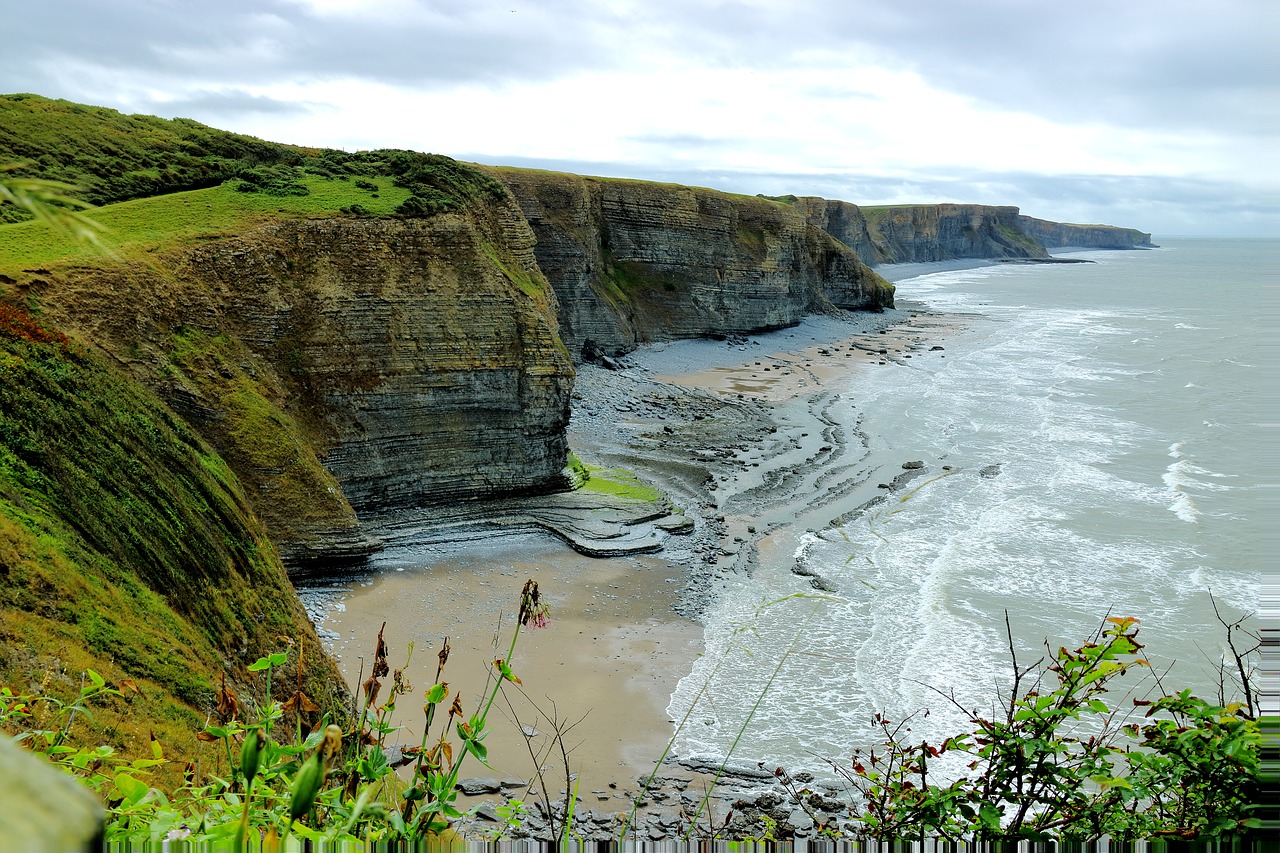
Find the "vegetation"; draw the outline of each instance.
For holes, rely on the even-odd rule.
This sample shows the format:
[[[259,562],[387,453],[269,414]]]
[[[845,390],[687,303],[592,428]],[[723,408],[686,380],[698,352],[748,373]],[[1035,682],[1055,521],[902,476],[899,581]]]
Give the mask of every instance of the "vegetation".
[[[475,710],[468,714],[442,677],[450,652],[447,639],[439,652],[435,680],[423,693],[425,721],[421,745],[391,754],[385,738],[399,728],[392,723],[398,701],[413,691],[400,669],[392,672],[380,631],[369,677],[361,685],[360,709],[352,728],[345,728],[319,709],[305,691],[301,674],[287,700],[242,701],[226,684],[218,691],[216,717],[196,730],[212,750],[205,765],[188,768],[179,784],[162,787],[152,783],[154,772],[168,762],[157,744],[144,757],[127,759],[106,747],[90,747],[69,736],[73,722],[123,694],[94,671],[86,671],[86,685],[69,702],[0,688],[0,728],[84,781],[110,804],[105,840],[117,843],[170,841],[209,842],[234,851],[285,849],[291,836],[309,842],[449,839],[453,822],[463,815],[457,807],[459,774],[468,758],[487,766],[488,716],[504,684],[520,684],[511,664],[522,628],[534,629],[548,625],[549,615],[536,583],[530,579],[524,587],[506,658],[493,661],[490,685]],[[272,678],[290,662],[291,652],[267,654],[247,666],[266,681],[261,696],[273,697]],[[396,767],[412,767],[412,780],[406,784],[395,774]]]
[[[465,761],[487,762],[488,715],[504,686],[520,684],[512,666],[521,629],[544,625],[548,616],[536,584],[526,583],[506,656],[492,662],[490,688],[469,714],[442,679],[450,648],[442,646],[434,682],[423,691],[423,741],[397,756],[386,747],[398,701],[414,692],[400,670],[392,671],[381,635],[353,717],[334,665],[321,651],[270,545],[229,468],[189,427],[135,383],[42,322],[32,302],[0,302],[0,730],[82,779],[108,802],[110,841],[189,840],[275,850],[290,842],[448,839],[459,817],[458,779]],[[884,745],[831,766],[848,784],[850,807],[845,823],[818,827],[827,839],[1010,841],[1237,837],[1256,830],[1261,777],[1256,697],[1248,662],[1257,648],[1236,651],[1241,622],[1226,625],[1243,700],[1208,702],[1184,690],[1130,703],[1112,697],[1118,679],[1147,667],[1134,618],[1110,619],[1081,648],[1056,650],[1028,668],[1013,660],[1013,687],[989,714],[967,709],[972,729],[936,745],[912,740],[908,724],[875,715]],[[110,228],[102,242],[127,257],[150,246],[236,229],[258,216],[431,216],[504,192],[496,180],[450,159],[394,150],[350,154],[266,143],[183,120],[166,121],[22,95],[0,97],[0,162],[14,162],[0,189],[0,271],[74,259],[84,249],[67,186],[84,186],[84,199],[108,205],[94,216]],[[250,466],[287,465],[293,426],[280,419],[257,387],[229,369],[222,401]],[[169,343],[173,370],[207,374],[241,360],[236,342],[180,328]],[[662,498],[625,470],[590,468],[584,488],[645,502]],[[638,265],[609,264],[615,289],[675,288]],[[569,841],[576,793],[566,778],[566,806],[553,840]],[[522,803],[510,802],[498,833],[519,826]],[[779,769],[802,808],[812,793]],[[532,296],[542,283],[503,267]],[[738,239],[749,248],[763,244],[763,235],[744,229]],[[552,719],[567,778],[569,761],[558,720]],[[757,694],[744,728],[770,692],[772,677]],[[708,805],[709,793],[694,812],[688,835]],[[777,824],[763,823],[759,838],[772,840]],[[803,623],[774,674],[796,648]],[[736,833],[725,824],[708,835]]]
[[[504,197],[506,188],[490,175],[444,156],[397,150],[348,152],[283,145],[211,128],[190,120],[123,115],[113,110],[28,95],[0,95],[0,164],[4,164],[7,185],[20,188],[32,180],[76,194],[72,203],[100,205],[93,218],[107,230],[102,239],[106,247],[149,246],[171,240],[220,234],[268,217],[326,215],[424,217],[461,209],[481,199]],[[46,266],[62,259],[82,257],[95,250],[64,230],[34,221],[36,208],[0,192],[0,270]]]
[[[876,713],[873,723],[886,739],[880,750],[856,750],[850,761],[831,764],[849,785],[847,819],[815,826],[819,839],[882,843],[933,839],[948,842],[1246,839],[1262,825],[1255,813],[1261,790],[1256,698],[1247,661],[1257,648],[1235,652],[1241,621],[1226,626],[1246,699],[1218,706],[1181,691],[1155,699],[1114,700],[1115,680],[1145,666],[1134,618],[1112,618],[1078,650],[1058,649],[1044,666],[1014,667],[1014,685],[994,715],[972,714],[973,730],[948,738],[938,747],[911,738],[909,725]],[[467,712],[442,678],[450,652],[447,639],[440,650],[434,680],[422,693],[425,719],[421,743],[408,749],[387,748],[399,700],[414,693],[400,669],[392,672],[380,631],[354,726],[343,727],[320,715],[299,679],[287,700],[244,703],[226,686],[219,690],[216,717],[197,731],[212,748],[200,770],[188,769],[181,783],[162,787],[154,776],[168,761],[158,743],[140,757],[123,756],[108,747],[89,747],[71,735],[73,721],[124,692],[90,670],[78,695],[66,702],[0,688],[0,728],[84,780],[111,805],[106,838],[115,842],[178,839],[229,844],[231,850],[283,850],[289,840],[364,843],[456,839],[460,769],[469,758],[488,766],[488,715],[504,688],[521,684],[512,666],[521,629],[542,627],[549,620],[536,583],[526,582],[506,657],[493,660],[489,685],[474,710]],[[714,822],[709,790],[685,812],[684,839],[780,841],[778,821],[764,813],[745,826],[730,814]],[[563,737],[572,727],[548,717],[563,757],[567,791],[563,805],[544,802],[554,842],[571,839],[576,798]],[[487,840],[522,832],[526,804],[513,798],[496,810],[501,820],[488,830]],[[269,654],[248,666],[268,682],[262,695],[280,695],[269,685],[293,655]],[[775,775],[800,809],[811,811],[817,795],[779,767]],[[532,754],[541,788],[546,789],[547,755]],[[815,606],[775,668],[774,676],[792,655]],[[636,830],[634,809],[621,826],[621,839]],[[772,677],[754,698],[753,713],[771,692]],[[799,594],[764,606],[817,597]],[[406,780],[395,773],[396,767],[413,767]],[[948,755],[962,759],[944,770]]]
[[[119,686],[102,713],[77,720],[77,734],[120,751],[136,751],[154,737],[175,755],[193,761],[200,751],[193,737],[205,713],[212,709],[217,681],[228,668],[234,683],[247,677],[246,656],[290,638],[314,660],[309,690],[341,705],[341,679],[321,652],[272,546],[253,517],[231,471],[180,420],[141,389],[20,307],[0,302],[0,682],[22,692],[34,687],[54,701],[70,702],[82,687],[82,673],[92,670]]]
[[[1109,698],[1116,679],[1150,664],[1142,657],[1136,618],[1108,618],[1093,638],[1076,650],[1059,649],[1035,664],[1021,669],[1015,655],[1013,689],[993,715],[970,711],[973,730],[946,739],[940,746],[911,742],[909,725],[875,714],[874,724],[887,737],[881,751],[856,751],[849,765],[832,765],[848,781],[863,809],[852,817],[856,836],[878,840],[909,838],[1092,841],[1106,837],[1116,839],[1236,837],[1262,825],[1251,812],[1260,800],[1259,734],[1253,690],[1243,654],[1234,655],[1245,701],[1214,705],[1183,690],[1153,700],[1135,699],[1129,711]],[[961,759],[962,772],[938,773],[938,766],[949,755]],[[1240,621],[1226,626],[1233,650]]]
[[[658,489],[642,484],[633,472],[618,467],[608,468],[588,464],[584,467],[589,474],[581,488],[585,491],[590,491],[612,496],[647,502],[654,502],[662,499],[663,495]]]

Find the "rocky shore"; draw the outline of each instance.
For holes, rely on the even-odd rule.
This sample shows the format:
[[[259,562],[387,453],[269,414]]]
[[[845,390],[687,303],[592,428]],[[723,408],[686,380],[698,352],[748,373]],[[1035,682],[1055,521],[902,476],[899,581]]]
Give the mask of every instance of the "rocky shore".
[[[753,572],[760,560],[790,560],[791,570],[822,590],[825,581],[792,556],[795,537],[866,510],[928,470],[920,460],[875,457],[857,429],[845,429],[830,411],[838,403],[823,383],[854,371],[909,366],[913,359],[946,357],[941,338],[953,321],[915,311],[812,317],[793,328],[759,336],[683,342],[646,348],[602,366],[586,364],[578,371],[569,443],[584,460],[628,468],[667,494],[689,523],[682,531],[664,534],[661,557],[682,567],[681,588],[673,606],[679,613],[697,620],[731,574]],[[652,775],[646,772],[579,791],[574,830],[587,840],[614,839],[625,824],[640,839],[658,841],[691,835],[750,836],[771,825],[777,837],[805,837],[848,820],[848,791],[816,782],[808,769],[734,765],[722,770],[669,755]],[[515,837],[539,837],[563,820],[566,787],[558,790],[549,810],[514,781],[476,781],[478,810],[468,831],[483,834],[501,830]],[[508,797],[518,797],[530,807],[518,826],[504,826],[497,809]]]
[[[460,544],[478,554],[491,576],[533,571],[575,591],[555,609],[568,621],[539,638],[520,674],[530,683],[553,684],[557,702],[588,705],[583,734],[573,741],[569,770],[581,771],[574,830],[588,841],[616,838],[626,822],[641,840],[675,839],[692,832],[749,835],[770,824],[778,837],[805,836],[847,818],[846,791],[814,784],[810,769],[734,764],[722,771],[670,754],[653,770],[674,724],[661,709],[695,653],[696,622],[733,575],[752,573],[763,560],[783,565],[821,591],[826,581],[794,556],[799,537],[864,511],[928,470],[922,461],[874,454],[856,424],[834,414],[843,402],[827,385],[861,371],[910,368],[916,360],[946,358],[943,339],[958,320],[907,309],[872,313],[843,312],[811,317],[793,327],[766,334],[662,343],[579,367],[572,403],[569,445],[586,464],[626,469],[666,496],[655,503],[581,492],[471,503],[382,517],[375,528],[392,556],[405,547],[408,561],[378,570],[410,571]],[[526,770],[467,782],[476,813],[464,829],[478,836],[542,837],[562,819],[568,787],[562,771],[546,773],[546,793]],[[454,592],[430,574],[329,583],[329,593],[303,589],[303,596],[340,659],[362,648],[358,624],[393,607],[407,623],[402,601],[410,593],[436,602]],[[551,532],[581,554],[607,557],[584,563],[529,554],[529,567],[505,562],[493,536]],[[976,264],[957,261],[894,267],[895,278]],[[484,591],[466,614],[500,611],[503,604]],[[366,603],[361,587],[387,585],[382,606]],[[620,609],[617,597],[647,604],[643,613]],[[596,634],[596,643],[573,649],[573,635]],[[525,804],[519,819],[507,817],[513,799]],[[514,744],[490,745],[492,754],[513,754]],[[600,647],[602,630],[613,632],[609,647]],[[615,582],[602,583],[594,572],[611,572]]]

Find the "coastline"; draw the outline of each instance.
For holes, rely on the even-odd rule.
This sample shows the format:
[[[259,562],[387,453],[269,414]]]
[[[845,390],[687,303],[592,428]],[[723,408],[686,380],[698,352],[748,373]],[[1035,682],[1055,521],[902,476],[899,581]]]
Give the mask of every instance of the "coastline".
[[[839,427],[825,383],[858,371],[910,366],[914,358],[945,358],[944,340],[956,321],[909,307],[880,313],[813,316],[794,327],[744,338],[680,341],[649,346],[622,358],[620,371],[585,364],[579,371],[569,432],[571,447],[586,463],[624,467],[665,492],[693,523],[682,533],[655,531],[663,549],[657,554],[594,558],[576,553],[511,507],[547,498],[512,500],[486,520],[467,507],[448,520],[395,518],[387,527],[389,547],[365,572],[311,589],[310,610],[322,625],[349,683],[357,684],[383,618],[395,668],[410,640],[418,644],[408,678],[416,689],[403,700],[403,745],[417,745],[417,697],[434,676],[436,638],[450,633],[453,655],[445,676],[469,709],[485,683],[487,661],[505,656],[505,639],[524,577],[538,579],[552,609],[552,627],[523,634],[512,665],[538,707],[571,729],[564,739],[575,780],[567,784],[558,757],[543,760],[549,772],[540,784],[525,744],[544,749],[552,723],[527,704],[495,709],[489,743],[492,771],[476,763],[462,777],[494,777],[474,788],[484,816],[505,796],[534,803],[545,787],[557,801],[576,783],[582,819],[606,835],[628,809],[673,735],[667,700],[703,649],[699,617],[733,575],[753,572],[761,561],[789,567],[820,591],[824,581],[794,562],[796,546],[803,535],[873,504],[918,474],[892,453],[868,453],[864,435]],[[709,784],[714,767],[682,766],[675,755],[657,769],[657,785],[637,818],[652,838],[666,837]],[[732,808],[746,816],[768,780],[754,767],[736,767],[715,792],[712,810],[722,816]],[[960,261],[904,265],[891,271],[892,280],[991,263]],[[500,614],[507,618],[497,632],[475,630],[475,625],[496,625]],[[536,737],[521,735],[532,719]]]

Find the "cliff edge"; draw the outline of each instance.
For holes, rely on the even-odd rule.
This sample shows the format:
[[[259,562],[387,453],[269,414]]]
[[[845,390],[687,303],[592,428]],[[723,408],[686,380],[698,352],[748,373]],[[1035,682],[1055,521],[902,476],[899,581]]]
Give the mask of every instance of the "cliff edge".
[[[591,345],[613,354],[627,353],[643,343],[674,339],[751,333],[793,325],[809,314],[837,309],[874,310],[892,306],[893,287],[867,267],[851,248],[807,220],[802,210],[776,201],[687,186],[591,177],[523,169],[487,167],[512,192],[536,236],[536,260],[557,293],[560,334],[576,359]]]

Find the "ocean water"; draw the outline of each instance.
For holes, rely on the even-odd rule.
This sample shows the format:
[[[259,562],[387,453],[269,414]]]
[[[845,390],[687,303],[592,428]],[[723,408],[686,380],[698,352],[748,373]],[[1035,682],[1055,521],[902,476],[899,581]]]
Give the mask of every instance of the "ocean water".
[[[913,737],[938,741],[961,728],[965,717],[942,694],[967,707],[990,707],[997,689],[1010,681],[1006,611],[1021,664],[1030,663],[1049,646],[1078,645],[1108,614],[1138,617],[1148,655],[1168,686],[1188,686],[1214,696],[1224,634],[1213,613],[1210,590],[1225,615],[1258,611],[1262,566],[1275,560],[1276,466],[1264,443],[1265,424],[1277,424],[1274,366],[1263,330],[1275,328],[1277,294],[1264,279],[1276,269],[1280,240],[1184,239],[1150,251],[1077,253],[1094,264],[999,266],[922,276],[898,284],[898,304],[962,317],[957,334],[943,341],[946,357],[861,373],[838,387],[848,424],[860,419],[872,448],[928,462],[929,474],[855,521],[804,536],[797,556],[836,587],[828,599],[787,597],[808,588],[787,566],[766,567],[727,590],[706,621],[706,653],[673,694],[668,714],[683,725],[674,744],[679,755],[719,761],[733,748],[733,765],[776,764],[821,771],[825,758],[843,762],[854,747],[878,743],[868,723],[873,712],[912,718]],[[1129,686],[1141,693],[1154,688],[1134,675]]]

